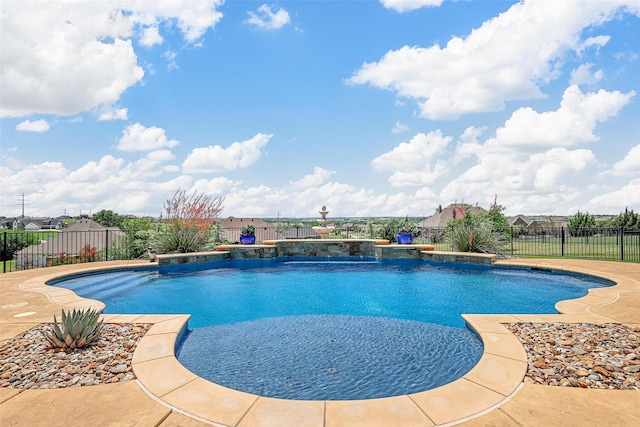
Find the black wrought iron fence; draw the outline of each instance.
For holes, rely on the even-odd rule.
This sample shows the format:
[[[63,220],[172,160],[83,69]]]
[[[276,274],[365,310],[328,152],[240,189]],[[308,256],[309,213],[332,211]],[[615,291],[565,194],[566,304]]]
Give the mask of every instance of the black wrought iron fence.
[[[17,233],[4,230],[0,235],[0,271],[6,272],[74,263],[113,260],[143,259],[148,257],[147,248],[154,243],[157,233],[152,230],[129,230],[108,229],[87,231],[50,231]],[[640,231],[609,228],[574,229],[563,227],[540,227],[530,230],[512,227],[505,234],[506,240],[504,254],[516,257],[557,257],[611,260],[640,263]],[[320,234],[312,226],[290,225],[256,227],[256,243],[271,240],[319,238]],[[344,225],[331,228],[328,233],[321,233],[329,239],[386,238],[381,233],[383,227],[367,225]],[[416,228],[414,242],[433,245],[436,250],[449,251],[455,250],[447,237],[451,229],[444,227]],[[218,227],[211,230],[207,250],[213,250],[217,244],[238,243],[242,228],[223,229]]]

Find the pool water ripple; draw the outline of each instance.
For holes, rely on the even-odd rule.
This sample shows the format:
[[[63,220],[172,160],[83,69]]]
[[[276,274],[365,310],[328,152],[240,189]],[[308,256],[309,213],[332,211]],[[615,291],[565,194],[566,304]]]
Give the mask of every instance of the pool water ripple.
[[[310,315],[268,318],[229,325],[219,325],[191,330],[177,352],[178,360],[186,367],[208,380],[233,389],[268,397],[305,400],[345,400],[379,398],[418,392],[440,386],[462,376],[476,364],[482,355],[482,344],[469,329],[451,327],[414,321],[379,317],[339,315]]]

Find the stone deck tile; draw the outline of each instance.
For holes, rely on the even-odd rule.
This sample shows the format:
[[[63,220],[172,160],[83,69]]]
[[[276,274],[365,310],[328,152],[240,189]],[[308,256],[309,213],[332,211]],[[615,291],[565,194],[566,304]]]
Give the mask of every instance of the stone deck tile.
[[[517,318],[511,315],[490,315],[468,314],[463,314],[462,317],[471,328],[478,334],[485,333],[483,332],[510,334],[510,331],[504,326],[502,324],[518,322]]]
[[[167,394],[193,381],[199,377],[179,363],[173,355],[139,362],[133,363],[133,370],[138,380],[147,391],[160,399]]]
[[[499,393],[506,397],[513,393],[522,381],[526,372],[527,366],[526,361],[512,359],[492,354],[484,353],[478,364],[462,377]]]
[[[484,347],[484,353],[500,356],[524,362],[526,363],[527,359],[526,353],[522,345],[516,336],[510,333],[490,333],[484,332],[480,334]]]
[[[175,354],[174,350],[178,333],[164,333],[160,334],[149,335],[145,334],[139,342],[132,359],[132,363],[135,364],[169,356],[173,357]]]
[[[72,427],[101,426],[156,426],[170,414],[171,409],[149,398],[134,381],[127,381],[122,383],[50,390],[26,390],[2,403],[0,410],[2,426],[53,426],[57,425]]]
[[[6,401],[20,393],[20,390],[16,389],[8,388],[0,388],[0,403],[2,403]]]
[[[177,412],[173,412],[157,427],[209,427],[212,425],[211,423],[202,421],[189,416],[187,416]]]
[[[324,427],[324,402],[320,401],[298,401],[260,397],[244,416],[237,427],[264,427],[268,426],[287,427]]]
[[[433,421],[418,407],[412,399],[407,396],[399,396],[390,398],[352,401],[326,401],[326,418],[325,427],[357,427],[361,426],[374,427],[400,426],[405,427],[426,427],[434,425]]]
[[[517,425],[528,427],[551,426],[614,426],[627,427],[640,425],[640,391],[626,390],[580,389],[573,388],[526,384],[523,388],[508,402],[499,409],[501,413],[505,414],[508,418],[517,421]],[[483,425],[483,416],[468,424],[472,426]]]
[[[438,388],[410,395],[411,398],[437,426],[458,421],[470,417],[474,416],[496,406],[505,400],[505,396],[502,394],[482,386],[463,377],[453,382]]]
[[[197,417],[228,426],[236,426],[254,403],[258,400],[257,396],[233,390],[205,380],[198,378],[163,396],[162,400],[172,406]]]

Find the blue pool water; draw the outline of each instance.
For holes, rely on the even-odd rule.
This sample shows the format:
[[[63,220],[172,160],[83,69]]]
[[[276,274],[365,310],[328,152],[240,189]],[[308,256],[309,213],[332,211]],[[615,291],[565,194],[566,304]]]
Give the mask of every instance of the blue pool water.
[[[190,330],[177,351],[178,359],[189,369],[207,379],[228,387],[265,396],[296,399],[362,399],[407,394],[437,387],[461,377],[476,364],[482,353],[481,341],[465,327],[462,313],[556,313],[554,305],[557,301],[584,296],[590,288],[606,286],[612,283],[583,276],[509,268],[428,263],[420,260],[385,260],[333,261],[281,260],[227,261],[208,265],[205,270],[202,265],[119,271],[84,276],[52,283],[75,291],[80,296],[101,300],[106,304],[105,313],[191,313]]]

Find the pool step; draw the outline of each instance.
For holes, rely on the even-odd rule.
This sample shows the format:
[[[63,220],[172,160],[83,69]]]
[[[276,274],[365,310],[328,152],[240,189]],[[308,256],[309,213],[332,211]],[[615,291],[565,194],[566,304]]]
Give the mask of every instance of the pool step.
[[[64,281],[58,284],[57,285],[71,290],[79,294],[88,291],[90,292],[94,289],[98,289],[103,285],[131,277],[131,272],[114,272],[112,273],[107,273],[96,275],[81,276],[79,278],[68,281]]]
[[[94,281],[89,278],[83,278],[89,282],[67,287],[80,296],[93,299],[102,300],[112,296],[118,293],[121,293],[138,286],[142,286],[153,282],[158,276],[154,273],[140,273],[133,275],[129,272],[120,274],[111,274],[107,277],[100,276],[98,280]]]

